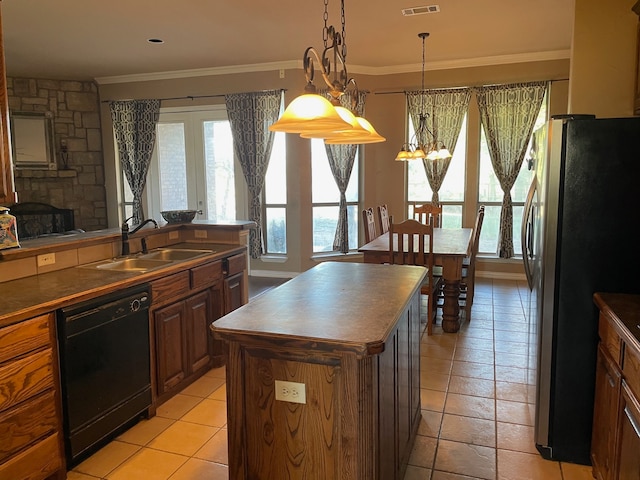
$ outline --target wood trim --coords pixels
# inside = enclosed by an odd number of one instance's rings
[[[6,71],[3,44],[2,28],[1,1],[0,4],[0,204],[9,204],[14,203],[18,200],[15,191],[10,146],[8,97],[6,83]]]

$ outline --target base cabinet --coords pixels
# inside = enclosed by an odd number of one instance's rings
[[[58,376],[57,352],[53,314],[47,314],[0,329],[0,480],[40,480],[51,477],[65,479],[65,465],[62,441],[62,428]]]
[[[154,320],[156,329],[158,393],[162,394],[170,391],[191,375],[204,368],[208,368],[211,360],[209,348],[210,325],[214,319],[211,313],[211,295],[209,291],[204,291],[184,300],[155,311]]]
[[[600,340],[597,365],[591,458],[594,477],[599,480],[640,480],[640,399],[640,341],[631,330],[640,324],[640,295],[606,294],[595,294],[595,300],[600,309],[599,330]]]
[[[245,303],[246,254],[242,253],[225,259],[212,262],[152,282],[152,309],[151,316],[153,324],[155,352],[155,390],[156,406],[170,398],[211,368],[222,366],[225,358],[224,343],[214,338],[210,326],[214,321]]]
[[[620,438],[619,445],[620,449],[619,460],[619,473],[618,478],[622,480],[635,480],[640,478],[640,404],[637,399],[630,390],[626,383],[623,383],[620,410]]]

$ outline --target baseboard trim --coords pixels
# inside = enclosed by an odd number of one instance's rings
[[[295,277],[300,274],[297,272],[278,271],[270,270],[260,270],[252,269],[249,276],[256,277],[279,278],[283,278],[290,279]]]
[[[482,278],[503,280],[526,281],[526,275],[519,273],[496,272],[486,271],[478,271],[476,270],[475,274],[477,278]]]

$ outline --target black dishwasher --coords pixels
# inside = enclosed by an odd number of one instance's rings
[[[148,409],[151,404],[149,323],[148,316],[150,297],[148,285],[134,287],[59,310],[57,319],[62,383],[62,400],[64,417],[65,447],[68,465],[73,466],[100,447]]]

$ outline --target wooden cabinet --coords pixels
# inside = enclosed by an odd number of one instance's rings
[[[160,395],[170,391],[192,375],[197,374],[200,370],[209,368],[211,359],[211,353],[209,349],[209,326],[214,319],[211,310],[211,296],[209,290],[204,290],[185,299],[155,311],[154,318],[156,331],[158,394]]]
[[[636,69],[635,84],[634,107],[634,115],[640,115],[640,20],[637,26],[637,37],[636,48]],[[635,13],[640,16],[640,1],[637,1],[632,8]]]
[[[214,323],[214,333],[229,343],[227,367],[229,479],[281,479],[402,480],[420,420],[419,350],[420,332],[420,287],[425,271],[422,267],[332,262],[324,262],[280,287],[256,298],[247,307],[231,313]],[[303,403],[289,401],[279,388],[280,381],[297,383],[306,396]],[[386,292],[382,297],[370,292]]]
[[[244,294],[246,288],[244,271],[247,267],[246,262],[246,254],[242,253],[230,257],[224,261],[224,272],[225,276],[224,285],[224,304],[225,308],[224,313],[227,314],[245,304],[247,300]]]
[[[13,204],[16,200],[11,157],[9,129],[9,116],[8,99],[6,83],[6,73],[3,47],[2,24],[1,10],[0,13],[0,205]]]
[[[0,329],[0,440],[0,478],[15,480],[39,480],[51,477],[62,479],[66,477],[63,448],[58,376],[57,351],[55,337],[54,314],[47,314]]]
[[[638,399],[640,395],[640,340],[635,332],[640,330],[640,295],[610,294],[598,294],[593,297],[600,310],[599,326],[598,330],[600,339],[596,374],[595,397],[591,454],[594,477],[599,480],[640,479],[640,403]]]
[[[623,479],[636,479],[640,478],[640,404],[638,400],[629,389],[626,383],[623,383],[620,408],[619,438],[619,465],[618,478]]]
[[[596,373],[595,400],[591,454],[594,471],[599,471],[599,480],[610,480],[614,479],[615,447],[615,439],[621,384],[621,374],[616,362],[612,360],[605,348],[601,345],[598,350]]]
[[[155,391],[156,405],[162,403],[206,372],[209,368],[223,366],[225,359],[224,342],[214,339],[210,326],[212,322],[245,303],[246,253],[241,253],[222,260],[207,263],[152,282],[152,312],[155,352]]]

